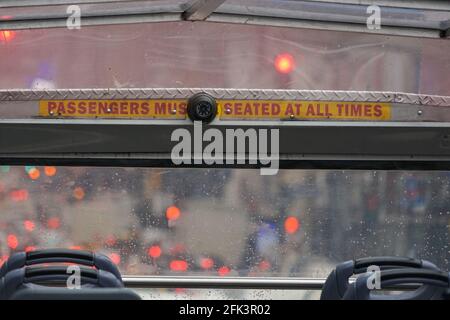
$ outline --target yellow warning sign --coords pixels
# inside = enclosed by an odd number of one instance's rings
[[[387,103],[357,102],[316,101],[288,101],[282,100],[276,101],[272,100],[268,101],[258,100],[218,100],[218,104],[222,119],[230,118],[235,119],[287,119],[291,118],[300,119],[325,119],[348,120],[390,120],[391,116],[391,105]]]
[[[365,102],[312,101],[262,100],[217,100],[218,110],[218,117],[223,120],[231,119],[252,120],[281,120],[285,119],[312,120],[363,120],[382,121],[391,119],[391,103]],[[75,118],[130,118],[153,119],[187,119],[187,100],[183,99],[170,100],[166,99],[157,100],[153,99],[146,100],[142,99],[128,99],[124,100],[40,100],[39,105],[39,116],[44,117]]]
[[[84,118],[151,118],[174,119],[186,119],[186,114],[187,100],[178,100],[42,100],[39,104],[39,115],[43,117]]]

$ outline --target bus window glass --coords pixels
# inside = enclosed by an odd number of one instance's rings
[[[118,265],[122,273],[128,275],[176,275],[235,276],[326,277],[336,263],[358,257],[386,255],[407,256],[429,259],[444,269],[449,267],[449,208],[450,176],[448,172],[297,170],[282,169],[275,176],[261,176],[258,169],[243,169],[119,168],[104,168],[33,166],[2,166],[0,174],[0,201],[1,221],[0,230],[1,256],[4,261],[14,251],[56,247],[89,249],[105,253]]]

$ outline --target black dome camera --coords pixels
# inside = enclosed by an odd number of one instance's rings
[[[216,117],[217,113],[217,103],[213,97],[206,93],[197,93],[189,98],[187,105],[187,111],[189,118],[193,121],[201,121],[205,123],[209,123]]]

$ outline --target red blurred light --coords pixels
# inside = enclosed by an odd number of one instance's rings
[[[186,271],[188,267],[188,263],[186,261],[182,260],[174,260],[170,262],[170,269],[173,271],[181,272],[185,272]]]
[[[226,266],[223,266],[219,268],[218,271],[219,276],[225,276],[230,273],[231,269]]]
[[[74,246],[70,246],[69,249],[76,250],[82,250],[82,247],[81,246],[73,245]]]
[[[48,176],[53,176],[55,175],[57,170],[56,167],[52,166],[45,166],[44,169],[45,174]]]
[[[298,231],[300,224],[297,218],[293,216],[289,216],[285,221],[284,226],[286,233],[291,234],[292,234]]]
[[[175,206],[171,206],[166,209],[166,217],[169,221],[173,221],[178,219],[180,216],[180,209]]]
[[[160,246],[154,245],[155,246],[151,246],[148,250],[148,254],[150,257],[155,259],[160,257],[162,252]]]
[[[28,174],[31,179],[34,180],[38,179],[40,177],[40,173],[39,169],[35,168],[32,168],[32,169],[28,171]]]
[[[295,61],[292,55],[291,55],[287,53],[283,53],[276,56],[274,64],[276,70],[281,73],[286,74],[290,73],[294,70],[295,66]]]
[[[214,265],[214,260],[211,258],[202,258],[200,262],[200,266],[204,269],[211,269]]]
[[[83,188],[81,187],[76,187],[73,192],[73,196],[78,200],[82,200],[85,196],[85,192]]]
[[[29,197],[28,191],[25,189],[18,189],[20,190],[15,190],[10,192],[10,196],[12,200],[17,202],[21,201],[25,201],[28,200],[28,195]]]
[[[269,262],[265,260],[264,260],[259,263],[258,267],[260,271],[265,271],[269,270],[271,266],[270,262]]]
[[[53,229],[58,229],[60,226],[60,218],[56,217],[53,217],[48,219],[47,224],[48,228]]]
[[[29,252],[37,250],[36,249],[36,247],[34,246],[28,246],[25,248],[25,252]]]
[[[108,246],[114,246],[116,244],[117,240],[114,235],[111,235],[106,238],[105,243]]]
[[[114,264],[119,265],[121,261],[121,258],[119,254],[115,253],[112,253],[108,255],[108,256]]]
[[[10,41],[14,39],[16,35],[16,32],[14,31],[6,30],[2,30],[4,31],[0,31],[0,42],[5,42],[5,43]]]
[[[14,234],[9,234],[7,237],[7,243],[8,247],[12,249],[16,249],[18,247],[19,243],[17,236]]]
[[[35,228],[35,223],[33,221],[29,220],[25,220],[23,223],[25,230],[29,231],[27,232],[32,232]]]

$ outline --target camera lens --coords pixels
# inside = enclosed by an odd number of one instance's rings
[[[189,118],[193,121],[201,121],[207,123],[211,122],[216,116],[217,112],[217,105],[215,99],[207,93],[197,93],[192,96],[188,101],[187,110]]]

